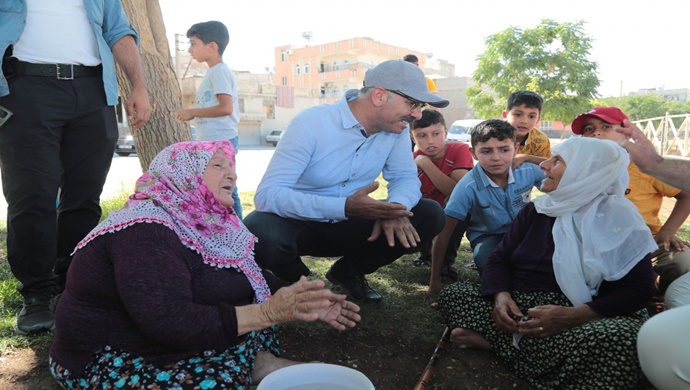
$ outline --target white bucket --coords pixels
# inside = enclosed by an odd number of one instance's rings
[[[258,385],[257,390],[374,390],[375,388],[371,382],[365,375],[358,371],[344,366],[320,363],[305,363],[286,367],[275,371],[265,377]]]

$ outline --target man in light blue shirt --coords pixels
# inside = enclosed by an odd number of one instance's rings
[[[101,213],[99,201],[112,159],[119,131],[114,107],[119,101],[114,61],[121,66],[133,90],[126,101],[130,124],[135,130],[148,120],[151,110],[136,42],[138,36],[127,20],[120,0],[3,0],[0,9],[0,49],[2,70],[0,77],[0,108],[9,113],[0,131],[0,162],[3,192],[8,204],[8,259],[13,273],[20,283],[18,288],[24,299],[24,305],[17,319],[17,332],[28,335],[53,329],[52,297],[64,287],[65,277],[74,247],[99,221]],[[54,206],[60,188],[59,208]]]
[[[421,199],[420,184],[410,149],[409,123],[421,116],[421,110],[426,103],[444,108],[449,102],[428,92],[424,75],[418,67],[404,61],[394,60],[384,62],[366,72],[363,88],[359,91],[351,90],[337,103],[316,106],[303,111],[293,119],[284,133],[255,195],[256,210],[245,218],[244,223],[259,239],[255,249],[257,262],[290,283],[296,281],[303,275],[309,275],[309,270],[300,259],[301,255],[324,256],[342,256],[325,275],[331,282],[343,288],[353,299],[379,303],[382,297],[369,286],[364,276],[394,261],[403,254],[417,251],[419,242],[428,242],[442,229],[444,221],[443,211],[436,202]],[[388,199],[380,202],[367,196],[379,186],[375,181],[381,173],[388,184]]]

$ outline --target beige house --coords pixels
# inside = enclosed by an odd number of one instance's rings
[[[469,78],[454,78],[454,66],[443,60],[429,60],[426,54],[416,51],[379,42],[369,38],[358,37],[350,39],[311,46],[297,47],[287,45],[275,47],[275,72],[261,73],[252,73],[234,70],[237,77],[240,113],[240,146],[251,146],[266,145],[265,136],[274,130],[285,129],[292,118],[303,109],[319,104],[333,102],[341,98],[345,90],[361,88],[365,71],[384,61],[401,58],[407,54],[415,54],[420,60],[420,66],[425,73],[436,80],[440,94],[451,101],[451,106],[442,110],[449,124],[456,119],[472,117],[464,95]],[[194,107],[197,87],[207,69],[206,65],[197,63],[184,51],[178,49],[174,61],[182,90],[184,107]]]

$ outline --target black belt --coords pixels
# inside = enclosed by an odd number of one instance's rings
[[[11,61],[11,67],[13,74],[20,75],[39,76],[54,77],[61,80],[71,80],[75,78],[94,76],[98,76],[102,74],[102,66],[88,66],[68,64],[39,64],[20,61]]]

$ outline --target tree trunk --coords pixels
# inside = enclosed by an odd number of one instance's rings
[[[152,159],[164,148],[174,143],[191,140],[191,134],[188,125],[177,120],[175,116],[175,111],[182,108],[181,90],[172,65],[168,41],[166,35],[162,13],[158,0],[122,0],[123,7],[132,26],[137,30],[140,39],[139,48],[145,78],[152,109],[151,117],[147,123],[139,129],[132,131],[141,166],[143,171],[147,170]],[[118,66],[117,73],[120,95],[125,100],[129,95],[131,87],[122,70]]]

